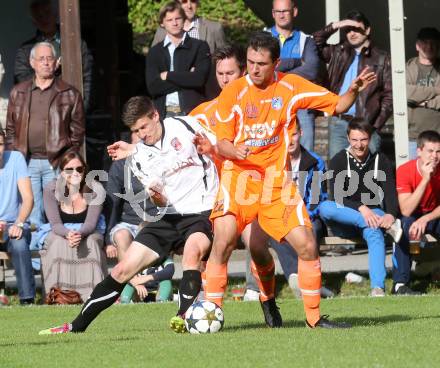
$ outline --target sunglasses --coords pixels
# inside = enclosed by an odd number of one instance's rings
[[[68,168],[64,168],[63,170],[66,174],[71,175],[72,175],[74,171],[75,171],[80,174],[84,173],[85,169],[84,166],[77,166],[79,167]]]

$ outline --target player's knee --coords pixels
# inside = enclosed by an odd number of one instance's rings
[[[123,283],[129,281],[131,274],[129,269],[126,264],[122,261],[123,262],[120,262],[113,268],[111,272],[111,276],[117,281],[121,283]]]
[[[309,261],[317,259],[318,255],[318,251],[316,242],[314,238],[313,237],[305,240],[301,249],[297,251],[298,255],[298,257],[304,260]]]
[[[211,252],[211,255],[217,258],[221,258],[222,261],[228,260],[231,254],[235,247],[235,243],[227,240],[226,239],[218,238],[216,239],[214,236],[214,240]]]

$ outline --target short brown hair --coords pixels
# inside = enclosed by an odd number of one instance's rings
[[[127,127],[131,127],[135,124],[137,120],[146,116],[151,119],[156,111],[157,111],[152,101],[149,97],[145,96],[136,96],[129,99],[125,104],[123,108],[122,115],[122,121]]]
[[[172,12],[178,9],[180,14],[185,21],[186,17],[186,16],[184,11],[180,3],[176,1],[172,1],[167,3],[160,9],[159,14],[159,24],[162,24],[165,17],[168,12]]]
[[[231,58],[235,58],[239,67],[242,72],[246,70],[246,54],[245,50],[242,46],[238,45],[227,44],[224,46],[216,49],[213,55],[213,61],[215,66],[219,61]]]
[[[374,130],[371,124],[365,120],[361,118],[355,118],[349,122],[347,129],[347,135],[349,135],[352,130],[356,130],[361,131],[367,133],[370,138]]]

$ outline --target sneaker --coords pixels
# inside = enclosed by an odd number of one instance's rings
[[[385,290],[379,287],[373,287],[370,294],[371,297],[384,297],[385,295]]]
[[[260,295],[259,291],[256,291],[251,289],[247,289],[244,295],[243,300],[246,301],[259,301],[259,297]]]
[[[333,322],[328,319],[329,315],[324,315],[320,317],[320,318],[313,327],[306,319],[306,326],[313,329],[316,328],[336,329],[337,328],[352,328],[351,324],[344,322]]]
[[[71,324],[67,323],[64,323],[63,325],[47,329],[39,331],[39,335],[50,335],[57,334],[70,333],[71,331]]]
[[[185,327],[185,322],[182,316],[177,315],[177,316],[172,317],[170,321],[170,327],[174,332],[179,333],[183,333],[187,332],[186,325]]]
[[[410,295],[414,296],[423,294],[421,292],[415,291],[410,288],[406,285],[404,284],[400,286],[396,289],[396,284],[393,284],[393,286],[391,292],[394,295]]]
[[[265,320],[267,326],[271,328],[278,328],[282,327],[282,318],[275,300],[275,298],[273,298],[263,302],[260,301],[261,308],[262,308]]]
[[[321,297],[326,298],[333,298],[334,296],[334,292],[331,290],[323,286],[322,285],[320,293]]]
[[[302,295],[301,290],[299,287],[298,279],[298,275],[297,273],[293,273],[289,275],[288,282],[289,286],[291,289],[296,299],[302,299]]]
[[[403,234],[403,230],[401,224],[401,220],[397,218],[388,230],[386,230],[386,233],[390,235],[393,239],[395,243],[398,243],[400,240]]]

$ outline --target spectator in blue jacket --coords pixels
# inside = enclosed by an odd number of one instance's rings
[[[273,36],[279,40],[281,50],[280,59],[278,70],[285,73],[294,73],[310,81],[317,81],[320,64],[320,60],[315,42],[313,38],[299,30],[294,28],[294,20],[298,14],[298,8],[293,0],[273,0],[272,15],[275,23],[273,27],[267,29]],[[297,115],[298,119],[301,123],[303,134],[301,138],[301,145],[308,150],[314,150],[314,134],[315,116],[313,110],[298,110]]]

